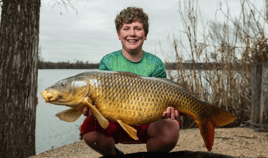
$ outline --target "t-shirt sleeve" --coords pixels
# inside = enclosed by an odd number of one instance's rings
[[[155,70],[152,75],[152,77],[165,78],[167,77],[166,70],[166,68],[163,62],[160,60],[158,65],[157,65]]]
[[[99,70],[105,70],[109,71],[109,69],[107,65],[107,62],[105,62],[106,60],[106,56],[102,58],[99,64]]]

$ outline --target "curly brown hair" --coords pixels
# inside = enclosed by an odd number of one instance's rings
[[[127,8],[123,10],[116,16],[115,21],[116,29],[118,33],[122,27],[124,23],[131,23],[136,20],[141,20],[141,22],[145,31],[146,35],[147,35],[149,31],[149,27],[148,16],[143,10],[142,8],[132,7],[127,7]]]

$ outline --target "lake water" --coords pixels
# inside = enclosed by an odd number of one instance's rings
[[[50,149],[53,147],[57,147],[72,143],[79,140],[79,126],[83,121],[85,117],[81,116],[77,121],[70,123],[63,121],[59,120],[54,114],[69,108],[64,106],[59,106],[47,103],[44,102],[46,101],[42,98],[41,93],[44,89],[50,86],[61,79],[72,76],[85,71],[80,69],[78,70],[60,70],[58,69],[54,70],[50,69],[48,70],[38,70],[38,93],[37,95],[39,99],[36,114],[36,153],[38,154],[45,151]]]

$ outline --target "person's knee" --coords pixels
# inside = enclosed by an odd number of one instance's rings
[[[89,133],[84,134],[83,138],[86,144],[94,150],[103,155],[115,155],[116,153],[114,148],[115,144],[115,143],[114,139],[110,137],[106,137],[106,136],[100,133],[93,131],[91,132],[87,132]]]
[[[160,139],[164,142],[162,143],[165,144],[167,146],[175,147],[179,138],[179,131],[174,130],[174,128],[170,128],[170,131],[166,131],[163,135],[161,135],[162,138]]]
[[[90,132],[89,132],[83,135],[83,138],[87,145],[88,144],[90,146],[96,144],[96,142],[97,142],[99,138],[97,137],[97,133],[94,131]]]
[[[179,132],[180,128],[178,122],[176,121],[170,121],[166,123],[169,124],[165,127],[168,129],[164,130],[164,133],[163,133],[165,137],[166,138],[168,143],[170,143],[170,144],[175,146],[179,138]]]
[[[150,151],[151,151],[168,152],[172,150],[177,144],[178,139],[179,135],[179,133],[175,132],[170,132],[166,133],[162,133],[161,135],[158,135],[149,139],[149,141],[147,141],[147,150]]]
[[[178,141],[179,135],[178,133],[168,133],[171,135],[167,135],[161,139],[164,146],[168,147],[166,148],[171,148],[172,149],[176,146]]]
[[[151,126],[148,127],[148,131],[147,131],[149,136],[152,137],[159,137],[157,136],[170,137],[168,138],[173,139],[177,137],[178,137],[180,128],[178,122],[175,120],[165,119],[163,119],[149,125]]]
[[[174,149],[177,144],[177,141],[171,140],[167,140],[169,141],[164,141],[162,142],[162,146],[161,150],[158,151],[162,152],[169,152],[173,149]]]
[[[178,122],[173,120],[164,120],[163,118],[163,120],[156,122],[149,126],[147,132],[148,132],[148,136],[150,136],[150,141],[151,142],[147,143],[147,150],[150,151],[157,151],[168,152],[172,150],[176,145],[179,137],[179,132],[180,128]]]
[[[113,147],[115,143],[114,139],[111,137],[107,137],[104,135],[100,133],[93,131],[91,132],[89,132],[84,135],[83,138],[87,145],[88,144],[90,146],[109,146]]]
[[[163,120],[164,127],[168,129],[173,130],[179,131],[180,129],[179,124],[177,120],[163,119],[162,122]]]

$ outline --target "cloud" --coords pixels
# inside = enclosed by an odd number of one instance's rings
[[[170,0],[166,1],[160,0],[115,0],[98,0],[78,1],[72,4],[75,9],[68,8],[68,12],[64,7],[57,6],[53,7],[53,3],[49,0],[42,0],[40,30],[40,44],[42,51],[42,56],[45,61],[51,61],[55,62],[60,61],[68,61],[73,62],[76,60],[88,61],[94,63],[99,62],[103,56],[114,51],[121,49],[121,44],[117,36],[114,23],[114,20],[117,14],[123,9],[129,6],[141,7],[149,16],[149,22],[150,24],[148,37],[143,46],[144,50],[157,55],[163,60],[168,59],[166,58],[174,59],[175,54],[172,46],[173,38],[182,38],[182,42],[187,44],[187,40],[186,35],[182,32],[183,28],[178,11],[178,0]],[[206,0],[198,1],[198,2],[206,24],[207,21],[216,19],[214,15],[217,15],[217,21],[222,21],[226,18],[215,11],[219,8],[219,3],[222,2],[223,10],[228,10],[225,6],[225,1]],[[241,6],[239,1],[228,1],[230,10],[233,16],[239,16]],[[201,28],[201,23],[199,22],[197,27]],[[256,5],[260,6],[259,1]]]
[[[177,25],[179,22],[175,20],[176,8],[174,5],[177,1],[173,1],[170,3],[164,3],[160,0],[156,1],[145,1],[141,0],[133,1],[120,0],[114,1],[107,0],[94,1],[90,1],[83,1],[73,5],[77,10],[69,9],[67,11],[62,7],[52,7],[52,4],[48,2],[42,1],[40,33],[40,43],[42,51],[42,57],[47,61],[51,61],[55,62],[60,61],[74,61],[75,59],[79,60],[97,62],[105,55],[108,53],[121,49],[121,44],[117,36],[114,23],[114,20],[117,14],[123,9],[130,6],[142,7],[149,16],[150,27],[150,31],[148,35],[148,39],[143,46],[146,51],[155,51],[158,44],[158,40],[167,39],[167,30]],[[79,51],[79,57],[77,54]]]

